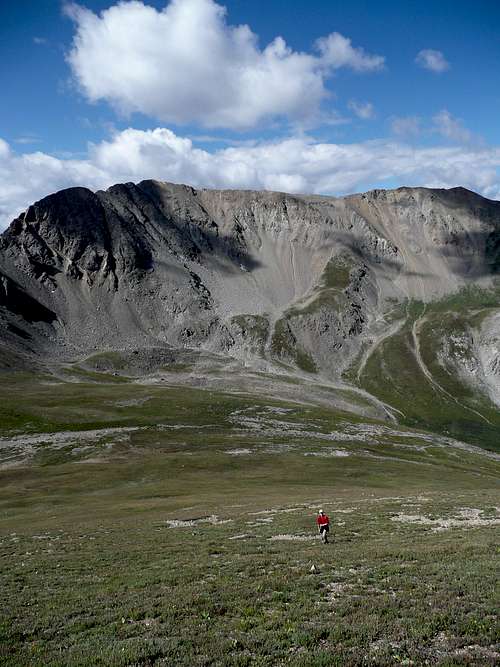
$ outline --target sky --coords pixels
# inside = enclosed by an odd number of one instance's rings
[[[268,189],[295,192],[340,195],[381,187],[416,186],[441,187],[465,186],[493,199],[500,199],[500,88],[497,84],[500,61],[500,3],[495,0],[349,0],[176,0],[120,1],[0,0],[0,229],[34,201],[63,188],[78,185],[97,190],[118,183],[152,178],[204,187]]]

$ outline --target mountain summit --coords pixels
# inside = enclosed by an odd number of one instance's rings
[[[149,371],[167,365],[183,351],[234,360],[249,372],[280,373],[308,378],[311,385],[322,382],[340,383],[384,396],[384,404],[394,405],[390,395],[374,386],[374,373],[395,374],[392,346],[399,340],[399,353],[415,363],[425,383],[448,392],[436,375],[448,376],[492,403],[500,404],[500,312],[496,307],[496,280],[500,265],[500,204],[461,188],[446,190],[407,187],[389,191],[379,190],[343,197],[298,196],[272,192],[200,190],[152,180],[118,185],[96,193],[84,188],[71,188],[49,196],[27,208],[0,237],[0,325],[2,333],[1,359],[4,366],[26,363],[27,355],[46,362],[62,362],[115,352],[126,360],[139,352]]]

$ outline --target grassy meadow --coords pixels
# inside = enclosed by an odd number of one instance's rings
[[[187,665],[495,665],[499,660],[496,577],[500,517],[498,497],[499,463],[494,454],[429,434],[317,407],[238,394],[134,382],[124,376],[70,370],[58,377],[3,374],[0,389],[0,536],[1,576],[0,665]],[[317,535],[314,516],[321,505],[332,518],[331,544],[322,545]]]

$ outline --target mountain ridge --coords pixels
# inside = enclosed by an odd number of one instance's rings
[[[418,341],[440,303],[470,290],[490,295],[489,310],[478,325],[471,320],[479,302],[472,296],[462,308],[464,357],[453,357],[446,331],[433,354],[447,373],[495,404],[500,404],[499,320],[496,309],[497,274],[500,269],[500,204],[460,187],[449,190],[404,187],[393,190],[374,190],[341,198],[239,190],[196,190],[189,186],[149,180],[116,185],[103,192],[74,187],[53,194],[29,206],[0,237],[0,296],[1,366],[29,366],[29,359],[45,362],[68,362],[118,350],[128,361],[135,350],[158,361],[144,364],[146,375],[190,350],[239,363],[238,373],[281,373],[364,392],[363,378],[377,354],[410,327],[405,347],[431,385]]]

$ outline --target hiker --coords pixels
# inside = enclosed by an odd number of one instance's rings
[[[320,535],[322,540],[325,544],[328,543],[329,521],[329,517],[324,513],[323,509],[320,509],[318,515],[317,519],[317,523]]]

